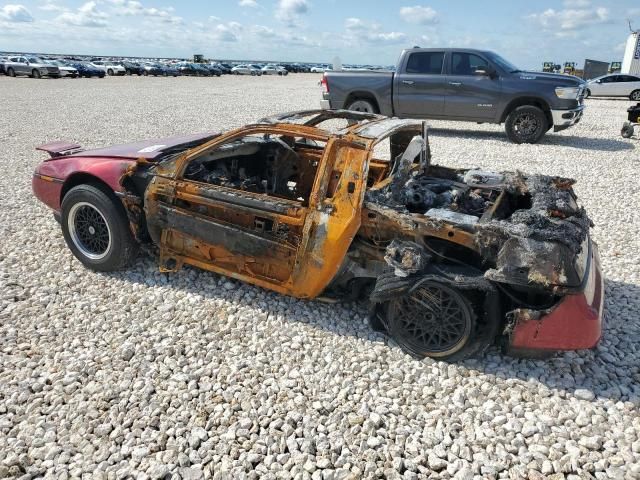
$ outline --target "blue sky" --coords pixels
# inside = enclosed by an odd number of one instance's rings
[[[640,2],[633,0],[602,1],[596,0],[480,1],[472,0],[419,2],[415,1],[331,0],[230,0],[226,1],[154,0],[11,0],[7,2],[0,1],[0,50],[30,51],[100,55],[169,56],[187,57],[197,52],[212,58],[329,62],[338,55],[344,63],[394,64],[400,49],[412,46],[459,46],[493,49],[523,68],[540,68],[542,61],[575,61],[581,64],[585,58],[607,61],[621,60],[625,40],[628,34],[626,19],[631,19],[636,29],[640,29]]]

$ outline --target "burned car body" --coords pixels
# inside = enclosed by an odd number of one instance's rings
[[[34,194],[57,213],[69,248],[87,266],[101,271],[125,267],[140,245],[158,254],[161,270],[171,272],[189,264],[299,298],[364,298],[370,300],[372,325],[389,333],[409,354],[452,360],[468,357],[497,341],[513,354],[534,354],[594,347],[602,331],[603,281],[596,246],[589,238],[590,219],[577,203],[570,179],[512,172],[500,173],[454,169],[432,164],[426,128],[421,121],[392,119],[373,114],[344,111],[307,111],[281,115],[222,134],[210,133],[156,140],[90,151],[61,141],[39,147],[53,157],[36,168],[33,181]],[[347,123],[332,133],[324,125],[339,121]],[[379,156],[377,151],[388,143],[388,155]]]

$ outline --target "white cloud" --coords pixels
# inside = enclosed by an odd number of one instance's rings
[[[92,0],[81,5],[76,12],[67,11],[58,16],[55,21],[62,23],[76,26],[95,27],[103,27],[107,25],[107,14],[98,10],[96,2]]]
[[[362,19],[350,17],[352,18],[347,18],[345,21],[345,28],[348,30],[362,30],[366,29],[366,24],[361,20]]]
[[[241,23],[235,22],[229,22],[225,24],[218,24],[214,29],[213,35],[215,40],[226,42],[238,42],[240,39],[240,35],[242,27]]]
[[[67,11],[69,10],[65,7],[59,5],[52,0],[46,0],[44,4],[40,5],[38,8],[41,10],[45,11],[58,12]]]
[[[277,19],[293,25],[300,16],[308,12],[309,8],[309,2],[306,0],[279,0],[275,15]]]
[[[407,6],[400,9],[400,15],[405,22],[424,25],[436,23],[438,19],[437,11],[430,7],[416,6],[411,7]]]
[[[33,17],[30,12],[25,6],[17,4],[8,4],[1,8],[0,9],[0,20],[5,20],[9,22],[22,23],[33,22]]]
[[[239,0],[238,5],[241,7],[245,7],[254,8],[259,7],[259,5],[256,0]]]
[[[605,23],[609,21],[609,10],[604,7],[595,7],[593,8],[582,8],[557,10],[550,8],[540,13],[528,15],[527,18],[537,23],[545,29],[556,30],[558,36],[567,36],[567,32],[578,30],[594,25]]]
[[[380,31],[381,25],[374,23],[369,23],[358,18],[350,17],[345,20],[346,38],[347,43],[354,41],[361,42],[378,44],[383,43],[392,44],[404,42],[407,36],[401,32],[386,32]]]
[[[158,19],[165,23],[179,24],[183,23],[183,19],[181,17],[173,15],[173,7],[164,8],[146,7],[140,2],[136,0],[109,0],[112,4],[116,5],[115,12],[117,15],[126,16],[138,16]]]

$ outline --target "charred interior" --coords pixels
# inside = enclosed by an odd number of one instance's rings
[[[305,205],[307,204],[324,147],[317,142],[300,137],[263,135],[244,137],[231,142],[201,156],[189,163],[184,175],[186,179],[209,184],[298,201]]]

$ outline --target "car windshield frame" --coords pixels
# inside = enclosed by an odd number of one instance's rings
[[[25,57],[29,63],[42,64],[44,64],[45,63],[43,59],[39,58],[40,57],[28,56],[30,57]]]

